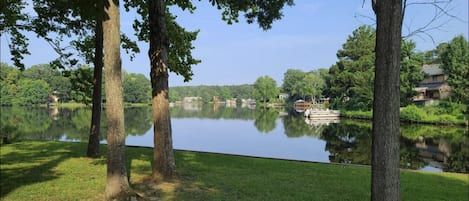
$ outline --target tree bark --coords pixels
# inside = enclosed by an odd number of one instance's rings
[[[129,196],[131,192],[127,176],[125,158],[125,143],[124,112],[123,103],[121,67],[120,48],[120,25],[119,0],[110,0],[105,2],[105,19],[103,23],[104,53],[104,63],[106,99],[107,138],[108,147],[107,156],[107,174],[105,194],[107,200],[122,200]]]
[[[172,139],[171,121],[170,117],[169,108],[168,63],[168,58],[169,40],[166,25],[166,8],[163,0],[149,0],[148,2],[149,14],[150,46],[148,54],[150,59],[151,71],[150,73],[152,89],[152,105],[154,125],[154,151],[152,176],[155,181],[172,179],[175,175],[176,169],[173,150]]]
[[[377,25],[375,55],[375,72],[374,91],[372,141],[372,173],[371,200],[376,201],[396,201],[400,200],[399,141],[400,135],[399,112],[400,100],[400,86],[399,77],[400,67],[401,33],[403,13],[402,0],[377,0],[373,7],[377,17]]]
[[[103,30],[102,23],[101,19],[96,21],[95,34],[95,46],[94,69],[93,86],[92,109],[92,116],[90,129],[90,133],[87,152],[87,157],[98,157],[100,154],[99,144],[100,128],[101,105],[102,93],[102,79],[103,57]]]

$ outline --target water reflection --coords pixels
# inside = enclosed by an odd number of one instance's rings
[[[268,157],[340,163],[363,164],[370,164],[371,158],[371,123],[367,122],[342,119],[338,122],[306,122],[302,115],[293,111],[259,108],[255,109],[226,107],[207,105],[198,105],[196,111],[191,106],[188,110],[183,107],[171,107],[173,126],[174,148],[181,149],[208,151]],[[469,152],[467,148],[469,144],[464,128],[415,125],[401,125],[401,167],[413,169],[428,169],[452,172],[467,172]],[[58,109],[15,107],[1,107],[1,138],[3,142],[22,140],[50,140],[87,141],[91,116],[91,110],[87,108],[69,109]],[[138,107],[134,108],[125,108],[125,125],[127,138],[126,143],[134,145],[152,146],[153,138],[151,111],[151,107]],[[105,116],[103,112],[100,139],[104,141],[106,131]]]

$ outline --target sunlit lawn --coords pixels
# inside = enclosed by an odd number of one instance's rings
[[[127,155],[131,184],[135,191],[147,200],[325,200],[329,201],[360,200],[369,200],[370,194],[370,168],[363,166],[348,166],[275,160],[180,151],[176,151],[176,161],[179,178],[173,181],[153,186],[146,178],[151,172],[152,149],[128,147]],[[1,146],[1,173],[0,178],[1,200],[103,200],[106,169],[104,158],[94,159],[85,158],[86,144],[82,143],[48,142],[22,142]],[[415,171],[402,171],[401,182],[402,200],[417,201],[441,200],[456,201],[467,201],[469,194],[468,174],[434,173]],[[101,150],[105,153],[105,145]]]

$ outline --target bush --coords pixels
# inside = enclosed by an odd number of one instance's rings
[[[425,112],[421,109],[414,105],[411,105],[404,108],[400,111],[400,119],[406,121],[414,122],[418,122],[422,121],[425,117],[426,116]]]

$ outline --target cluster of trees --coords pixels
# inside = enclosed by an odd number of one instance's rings
[[[82,98],[79,93],[76,92],[77,88],[72,85],[70,80],[75,79],[80,75],[79,70],[69,72],[70,77],[64,77],[60,71],[52,68],[48,65],[38,65],[32,66],[24,71],[20,71],[15,67],[9,66],[4,63],[0,63],[0,86],[1,90],[0,101],[0,105],[29,105],[46,103],[50,94],[54,93],[59,95],[63,101],[68,101],[73,100],[81,102]]]
[[[335,108],[342,108],[350,110],[372,110],[374,95],[375,69],[375,56],[376,30],[369,26],[359,26],[348,38],[337,53],[338,61],[328,69],[320,69],[309,73],[305,73],[298,70],[288,70],[285,74],[282,89],[285,92],[291,94],[292,99],[307,98],[316,99],[322,97],[326,97],[331,99],[331,106]],[[406,106],[412,103],[412,98],[417,94],[414,90],[426,76],[422,70],[423,64],[440,64],[440,66],[448,77],[448,82],[452,88],[453,93],[450,100],[459,103],[469,100],[469,82],[467,78],[469,77],[469,49],[467,40],[462,36],[456,36],[452,41],[439,44],[436,49],[423,52],[419,52],[415,50],[416,46],[415,42],[403,39],[400,50],[399,86],[400,92],[400,107]]]
[[[309,99],[315,100],[322,97],[322,93],[326,86],[324,77],[327,73],[327,69],[320,69],[317,71],[306,72],[294,69],[290,69],[285,72],[283,85],[279,87],[276,81],[269,76],[262,76],[257,79],[254,84],[250,84],[226,86],[195,86],[171,87],[170,100],[174,102],[175,101],[181,100],[185,97],[201,97],[203,102],[211,102],[214,96],[218,96],[220,100],[225,100],[234,98],[243,99],[253,98],[261,102],[267,102],[278,101],[279,93],[282,92],[290,94],[290,99],[295,100],[300,99]]]
[[[93,78],[93,69],[83,64],[80,68],[69,70],[60,70],[48,64],[34,65],[22,71],[15,67],[9,66],[5,63],[0,63],[0,106],[21,105],[23,106],[48,103],[50,95],[55,95],[59,97],[59,101],[64,103],[73,101],[79,103],[90,104],[92,100]],[[150,80],[141,74],[128,73],[123,72],[123,85],[124,101],[130,103],[146,103],[150,102],[151,96]],[[101,101],[105,102],[105,98]]]
[[[263,102],[268,102],[274,100],[278,100],[280,92],[287,93],[290,100],[294,100],[303,99],[315,101],[322,97],[322,93],[325,88],[325,81],[324,76],[327,71],[324,69],[320,69],[316,71],[306,72],[301,70],[293,69],[289,69],[284,73],[284,77],[282,85],[278,88],[276,81],[272,78],[268,76],[259,77],[254,84],[254,96],[258,101]]]
[[[339,61],[329,69],[329,73],[326,77],[327,86],[324,95],[332,99],[333,107],[343,107],[350,110],[371,110],[373,101],[373,95],[375,75],[375,55],[374,50],[376,39],[376,30],[368,26],[362,26],[356,29],[343,45],[343,48],[337,52]],[[415,50],[416,44],[412,41],[403,40],[401,45],[400,78],[400,106],[405,106],[412,103],[412,97],[416,95],[413,89],[424,79],[425,75],[421,68],[426,63],[433,63],[444,59],[439,55],[433,55],[430,60],[428,55],[436,51],[432,50],[427,52],[418,52]],[[458,87],[452,84],[452,87]]]

